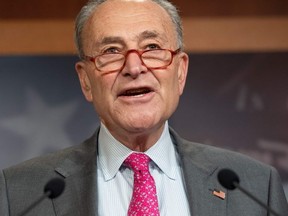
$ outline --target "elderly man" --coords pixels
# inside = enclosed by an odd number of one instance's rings
[[[188,56],[183,50],[181,21],[175,7],[166,0],[93,0],[83,7],[77,18],[75,35],[76,43],[81,61],[75,64],[84,97],[94,105],[102,124],[93,136],[80,145],[46,156],[31,160],[22,164],[3,170],[0,176],[0,215],[15,215],[27,208],[36,198],[41,196],[45,183],[50,179],[56,177],[65,179],[66,187],[62,195],[55,199],[46,199],[30,211],[30,215],[48,216],[57,215],[78,216],[101,215],[169,215],[220,216],[226,215],[235,216],[260,216],[269,215],[266,210],[238,191],[228,191],[218,183],[217,172],[223,168],[230,168],[241,176],[241,185],[281,215],[288,215],[288,209],[279,177],[275,169],[233,152],[186,141],[178,136],[168,125],[167,121],[175,110],[185,85],[188,65]]]

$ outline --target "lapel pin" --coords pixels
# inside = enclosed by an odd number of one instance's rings
[[[220,190],[214,189],[212,193],[213,195],[223,200],[225,200],[226,195],[225,192],[224,192]]]

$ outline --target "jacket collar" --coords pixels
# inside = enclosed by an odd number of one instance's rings
[[[55,168],[56,172],[65,178],[66,186],[64,191],[62,195],[54,200],[53,201],[54,208],[57,215],[62,216],[86,215],[87,216],[97,215],[97,202],[97,162],[96,158],[97,154],[97,142],[98,138],[99,128],[98,128],[95,134],[90,138],[80,145],[73,147],[64,152],[67,156],[63,155],[64,160],[59,166]]]
[[[170,133],[180,157],[182,164],[184,178],[190,210],[191,215],[196,215],[203,216],[207,215],[224,216],[226,215],[226,210],[227,190],[220,185],[217,179],[218,165],[210,161],[209,158],[213,156],[209,149],[206,145],[199,144],[190,142],[183,139],[170,127]],[[223,196],[226,196],[223,200]]]
[[[66,150],[67,157],[64,157],[63,163],[56,167],[55,171],[65,178],[66,186],[64,193],[58,198],[53,201],[54,206],[56,213],[60,216],[84,215],[88,216],[97,215],[98,209],[97,205],[98,201],[97,190],[97,151],[99,127],[94,135],[79,146],[71,148],[68,152]],[[222,199],[215,195],[213,195],[213,191],[222,191],[227,196],[227,191],[218,183],[217,176],[218,166],[208,160],[212,155],[207,150],[207,146],[189,142],[183,139],[171,128],[169,130],[173,141],[179,154],[183,169],[184,180],[186,187],[187,194],[191,215],[196,215],[203,216],[205,215],[226,216],[226,198]]]

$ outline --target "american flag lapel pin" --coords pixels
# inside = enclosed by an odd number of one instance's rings
[[[220,190],[214,189],[212,192],[213,195],[223,200],[225,200],[226,195],[225,192],[224,192]]]

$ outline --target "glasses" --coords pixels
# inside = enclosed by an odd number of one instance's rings
[[[101,72],[109,73],[113,72],[120,71],[123,69],[126,62],[127,56],[131,53],[136,53],[139,57],[141,60],[142,64],[148,68],[149,69],[164,69],[172,63],[173,59],[174,56],[179,53],[181,49],[179,48],[174,51],[167,49],[162,49],[144,50],[144,51],[133,49],[127,51],[123,53],[106,53],[98,55],[93,57],[89,56],[84,56],[85,59],[94,62],[96,69]]]

